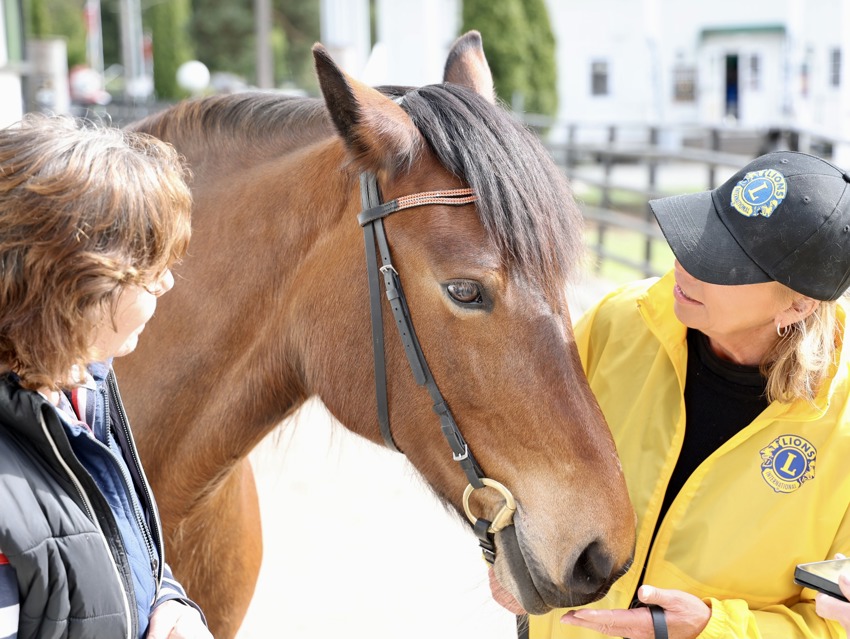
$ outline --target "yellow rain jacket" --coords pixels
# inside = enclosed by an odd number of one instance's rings
[[[839,361],[813,402],[771,403],[759,417],[709,456],[689,478],[664,517],[652,550],[648,549],[667,485],[681,448],[685,429],[684,392],[687,353],[686,330],[673,313],[673,272],[660,279],[630,284],[606,297],[577,323],[576,339],[588,378],[612,430],[639,521],[634,565],[592,608],[628,608],[646,564],[645,584],[686,591],[703,599],[712,609],[711,619],[699,639],[826,637],[847,637],[838,624],[817,616],[813,601],[814,591],[796,586],[792,577],[797,563],[831,559],[837,551],[850,555],[850,441],[848,353],[838,345]],[[530,639],[597,638],[603,635],[560,623],[561,609],[547,615],[530,617]],[[844,334],[845,306],[838,307],[840,334]]]

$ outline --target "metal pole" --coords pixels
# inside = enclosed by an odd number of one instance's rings
[[[272,19],[271,0],[254,0],[255,11],[256,49],[257,87],[263,89],[269,89],[274,87],[273,58],[270,40],[271,23]]]
[[[122,59],[124,68],[125,88],[125,95],[133,99],[149,97],[149,89],[146,85],[144,75],[143,43],[142,30],[141,9],[139,0],[121,0],[120,7],[120,13],[122,48]]]
[[[101,13],[101,5],[100,0],[86,0],[84,10],[86,22],[87,34],[86,43],[87,59],[89,66],[103,78],[104,68],[102,38]]]

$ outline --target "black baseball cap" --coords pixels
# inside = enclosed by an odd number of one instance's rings
[[[649,204],[677,260],[688,273],[700,280],[713,284],[736,285],[776,281],[804,295],[823,301],[836,300],[850,285],[850,175],[830,162],[807,153],[780,151],[758,157],[715,190],[651,200]]]

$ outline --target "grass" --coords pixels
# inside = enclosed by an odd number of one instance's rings
[[[641,233],[627,229],[612,227],[606,227],[604,234],[603,244],[607,253],[635,263],[643,263],[646,258],[646,237]],[[647,273],[642,270],[620,262],[615,259],[597,257],[589,266],[596,276],[613,282],[620,283],[647,277]],[[629,213],[643,217],[646,210],[646,197],[632,191],[613,188],[609,191],[610,208],[625,213]],[[650,256],[649,267],[652,274],[660,275],[672,268],[674,257],[666,242],[660,239],[651,239],[650,244]],[[601,190],[594,187],[581,187],[577,185],[575,196],[579,202],[594,206],[601,205]],[[584,236],[591,255],[597,256],[598,233],[596,224],[589,221]]]
[[[634,231],[609,227],[604,232],[604,247],[608,253],[638,263],[643,263],[645,258],[646,244],[646,236]],[[612,259],[597,259],[591,266],[591,270],[599,277],[613,282],[620,283],[647,277],[646,273]],[[662,240],[651,240],[650,250],[651,254],[650,265],[653,274],[663,274],[672,267],[674,257],[666,242]],[[592,254],[594,254],[598,239],[597,231],[594,225],[588,225],[585,234],[585,242]]]
[[[619,211],[637,213],[643,212],[646,208],[647,198],[639,193],[621,189],[611,188],[608,195],[610,204],[609,208]],[[602,190],[595,187],[578,188],[578,186],[574,184],[575,191],[574,195],[579,202],[594,206],[602,206]]]

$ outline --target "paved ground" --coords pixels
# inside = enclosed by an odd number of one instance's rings
[[[255,597],[238,639],[296,638],[301,639],[420,639],[478,637],[509,639],[516,637],[514,617],[491,600],[485,565],[470,530],[454,515],[446,511],[403,457],[368,443],[336,424],[320,403],[312,401],[253,452],[252,461],[258,476],[266,553]],[[613,285],[591,279],[574,288],[571,298],[575,317]]]

